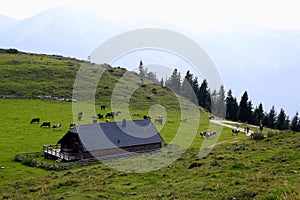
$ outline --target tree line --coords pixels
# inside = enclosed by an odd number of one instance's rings
[[[209,89],[207,80],[205,79],[199,84],[197,76],[195,76],[188,70],[182,82],[180,72],[175,68],[170,77],[165,80],[162,77],[160,81],[156,80],[155,82],[160,84],[165,87],[166,87],[188,99],[192,102],[204,108],[209,112],[219,117],[234,121],[238,121],[259,126],[261,125],[272,129],[285,130],[290,129],[294,132],[300,131],[300,121],[298,111],[291,121],[282,107],[278,113],[277,113],[274,105],[267,113],[264,109],[262,103],[255,107],[249,97],[247,91],[244,92],[239,102],[235,96],[230,88],[226,94],[224,86],[221,86],[218,91]]]

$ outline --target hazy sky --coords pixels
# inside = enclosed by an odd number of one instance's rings
[[[274,29],[287,29],[300,31],[300,23],[299,0],[272,1],[266,0],[199,0],[192,1],[188,0],[183,1],[169,0],[153,0],[149,1],[139,0],[128,0],[124,1],[116,0],[38,0],[0,0],[0,15],[7,16],[18,19],[22,19],[30,17],[50,8],[59,6],[76,7],[92,12],[99,16],[110,20],[121,26],[125,26],[125,32],[128,24],[130,30],[132,23],[139,21],[151,28],[151,20],[154,28],[158,28],[159,24],[165,29],[168,24],[172,29],[175,27],[179,28],[181,33],[195,39],[197,35],[207,31],[209,36],[216,33],[243,31],[252,33],[258,31],[262,27]],[[276,98],[268,97],[261,97],[258,95],[253,95],[253,100],[256,106],[263,98],[267,105],[266,111],[275,103],[278,112],[280,107],[288,108],[290,117],[294,114],[295,110],[299,110],[298,104],[295,100],[291,103],[285,101],[282,106]],[[268,54],[258,53],[260,61],[267,62],[267,59],[277,60],[271,56],[267,57],[263,57],[272,53],[276,56],[277,54],[272,51]],[[298,47],[292,51],[294,52],[299,49],[299,42],[291,40],[291,47]],[[263,67],[270,67],[266,70],[277,74],[274,65],[268,66]],[[242,55],[241,60],[242,64],[248,62],[247,55]],[[277,35],[278,39],[285,39],[283,35]],[[266,85],[262,91],[269,90],[270,87]],[[298,93],[295,93],[292,99],[298,98]],[[288,85],[289,90],[293,90],[294,86]],[[236,91],[238,90],[231,85],[229,87]],[[285,49],[289,55],[290,49]],[[237,88],[243,90],[242,85]],[[256,69],[261,72],[261,67]],[[237,97],[243,94],[237,93]],[[246,54],[250,51],[243,51]],[[136,64],[137,59],[133,59]],[[124,62],[121,59],[120,63]],[[251,66],[252,69],[256,66]]]
[[[88,10],[102,17],[118,21],[134,19],[140,19],[144,18],[168,22],[181,27],[189,31],[193,31],[206,29],[215,30],[230,30],[241,25],[254,24],[271,28],[288,29],[300,29],[300,22],[299,1],[295,0],[276,1],[262,0],[240,1],[242,0],[202,0],[189,1],[159,0],[144,1],[136,0],[119,1],[117,0],[107,0],[103,1],[99,0],[11,0],[0,0],[1,4],[0,9],[0,14],[14,18],[21,19],[32,16],[42,11],[55,6],[77,6]]]

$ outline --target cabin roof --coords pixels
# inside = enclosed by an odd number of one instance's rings
[[[158,132],[150,120],[127,120],[125,126],[123,125],[123,121],[117,122],[100,123],[79,125],[72,129],[57,142],[61,144],[73,134],[77,135],[80,141],[84,151],[89,151],[105,149],[109,149],[119,147],[125,147],[141,145],[157,143],[163,142],[163,140]]]

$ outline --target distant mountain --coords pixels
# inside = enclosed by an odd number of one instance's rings
[[[1,33],[7,30],[19,22],[20,21],[9,17],[0,15],[0,33]]]
[[[300,95],[300,87],[297,88],[300,71],[300,31],[294,30],[276,30],[255,26],[235,30],[231,32],[221,32],[207,31],[200,33],[191,33],[187,36],[198,42],[212,59],[220,73],[226,89],[232,89],[238,100],[243,92],[247,90],[255,106],[262,101],[265,105],[267,112],[273,104],[278,110],[282,107],[287,109],[289,115],[294,114],[297,110],[300,111]],[[58,54],[85,59],[99,44],[117,34],[122,30],[129,30],[148,27],[161,28],[167,28],[184,34],[184,31],[174,25],[158,21],[139,19],[132,21],[127,24],[113,24],[112,22],[80,9],[56,7],[45,11],[32,17],[22,20],[16,20],[2,16],[0,16],[0,47],[5,48],[16,48],[23,51],[52,54]],[[186,73],[187,67],[181,62],[166,54],[161,55],[147,51],[124,57],[114,64],[131,69],[138,67],[138,62],[142,59],[145,65],[150,64],[159,64],[176,68],[182,68],[182,75]]]
[[[23,20],[18,23],[12,23],[11,27],[0,32],[0,46],[7,48],[14,47],[24,51],[39,52],[45,53],[60,54],[73,57],[82,58],[86,58],[92,50],[104,40],[112,35],[117,28],[109,21],[87,12],[72,8],[68,8],[56,7],[29,18]]]

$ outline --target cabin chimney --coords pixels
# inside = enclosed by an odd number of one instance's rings
[[[126,119],[123,119],[122,122],[122,127],[124,127],[125,129],[126,125]]]

